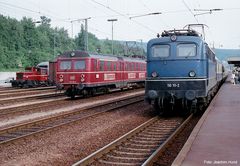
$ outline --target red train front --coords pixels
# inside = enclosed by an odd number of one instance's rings
[[[79,51],[69,51],[58,57],[56,67],[56,81],[58,85],[63,87],[66,91],[67,96],[74,98],[76,94],[77,95],[93,95],[99,92],[106,92],[113,88],[123,88],[131,86],[144,86],[145,79],[146,73],[146,63],[143,59],[119,57],[108,55],[92,54],[87,52]]]

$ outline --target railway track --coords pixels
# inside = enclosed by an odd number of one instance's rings
[[[27,112],[32,111],[30,112],[35,112],[39,111],[39,109],[43,110],[44,108],[48,108],[54,106],[66,106],[80,104],[84,102],[88,102],[89,101],[85,99],[90,99],[92,98],[88,98],[84,99],[80,97],[75,100],[71,100],[67,97],[59,95],[61,96],[57,97],[54,97],[54,99],[45,100],[40,100],[23,103],[18,104],[10,106],[9,105],[5,106],[2,106],[0,109],[0,116],[12,115],[16,113],[20,113]],[[119,95],[126,94],[123,92],[115,91],[108,95],[105,97],[110,97],[110,98],[114,96],[114,93],[118,93]],[[96,97],[100,96],[99,94],[98,96],[94,96]],[[93,99],[94,101],[94,98]]]
[[[26,91],[14,92],[0,93],[0,99],[7,98],[9,98],[17,96],[19,97],[22,96],[22,97],[30,95],[35,95],[47,93],[53,93],[57,91],[54,89],[41,89],[43,90],[38,90]]]
[[[1,87],[0,90],[0,94],[5,93],[13,93],[20,92],[33,91],[38,90],[38,91],[50,89],[56,89],[56,87],[54,86],[50,86],[48,87],[44,87],[30,88],[24,89],[26,88],[20,88],[6,87]]]
[[[0,99],[0,105],[7,105],[15,103],[23,102],[24,101],[28,101],[40,99],[44,99],[56,97],[62,96],[64,95],[63,91],[62,93],[50,92],[50,93],[30,95],[24,96],[19,96],[6,98]]]
[[[146,122],[128,133],[116,140],[95,152],[87,157],[73,164],[73,166],[82,165],[80,166],[89,165],[119,165],[117,166],[125,165],[129,166],[144,165],[151,165],[155,160],[165,149],[174,138],[185,126],[192,117],[192,115],[185,120],[185,122],[183,118],[172,118],[166,119],[158,117],[155,117]]]
[[[31,102],[31,104],[25,103],[18,106],[17,107],[13,105],[12,107],[9,106],[0,108],[0,116],[12,115],[16,113],[29,112],[29,110],[33,111],[34,110],[38,111],[37,110],[46,108],[57,105],[59,106],[60,105],[68,104],[69,102],[65,96],[59,96],[59,98],[55,97],[54,99],[46,100]]]
[[[99,104],[97,104],[80,109],[78,109],[50,117],[44,118],[30,122],[21,124],[14,126],[6,128],[0,130],[0,145],[8,143],[18,139],[22,138],[39,133],[54,129],[55,128],[70,124],[78,121],[82,119],[99,115],[110,111],[124,107],[128,105],[134,104],[139,102],[143,102],[143,95],[134,95],[136,96],[129,97],[125,97],[121,99],[117,99]]]
[[[14,89],[11,87],[4,87],[0,86],[0,92],[3,91]]]

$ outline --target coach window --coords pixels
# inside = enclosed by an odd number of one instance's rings
[[[95,71],[97,71],[97,60],[95,58],[93,61],[93,66],[94,64],[93,69]]]
[[[61,61],[60,64],[60,70],[66,70],[71,69],[71,61]]]
[[[113,64],[113,70],[116,71],[117,69],[117,65],[115,61]]]
[[[100,61],[100,71],[104,71],[104,61]]]
[[[168,45],[156,45],[152,47],[152,57],[163,57],[161,58],[165,57],[168,57],[170,54],[170,46]]]
[[[124,63],[120,63],[120,70],[123,71],[124,69],[124,65],[125,67]]]
[[[86,65],[85,64],[85,60],[81,60],[79,61],[75,61],[74,65],[74,69],[78,70],[82,70],[85,69]]]
[[[178,45],[177,46],[177,56],[180,57],[191,57],[196,56],[196,50],[197,48],[195,44],[180,44]]]
[[[107,64],[107,71],[111,71],[111,62],[108,61]]]
[[[121,70],[120,69],[120,63],[118,61],[116,65],[117,65],[117,71]]]

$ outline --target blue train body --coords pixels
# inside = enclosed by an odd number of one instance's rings
[[[224,68],[222,64],[216,59],[215,55],[206,42],[193,30],[174,30],[169,33],[165,32],[162,37],[150,40],[147,46],[147,75],[145,89],[145,100],[154,105],[155,109],[162,113],[172,110],[177,107],[189,112],[193,110],[200,109],[207,105],[216,92],[219,86],[225,77]]]

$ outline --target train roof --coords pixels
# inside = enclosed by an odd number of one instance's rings
[[[47,68],[49,66],[49,62],[41,62],[35,67],[39,67],[42,68],[40,67]]]
[[[65,52],[57,58],[68,58],[81,57],[85,58],[83,57],[89,57],[98,59],[102,60],[115,61],[122,60],[127,61],[131,61],[135,62],[137,61],[141,62],[145,61],[145,59],[135,58],[125,57],[110,55],[94,53],[90,53],[90,52],[75,50],[77,51],[69,51]]]

